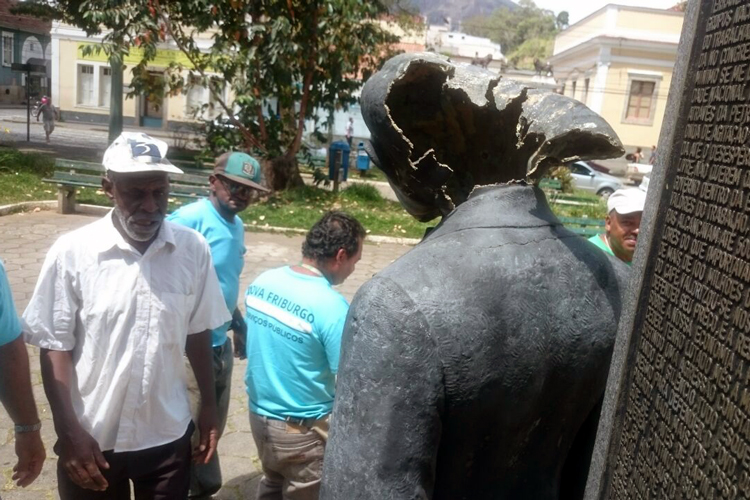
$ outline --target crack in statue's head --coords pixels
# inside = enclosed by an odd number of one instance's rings
[[[475,187],[524,181],[530,183],[540,179],[550,167],[580,159],[600,159],[620,156],[625,153],[616,134],[603,118],[573,99],[547,91],[532,88],[473,66],[456,66],[433,54],[403,54],[393,58],[365,84],[362,96],[362,113],[373,138],[367,149],[374,162],[387,176],[403,206],[417,219],[425,221],[447,213],[466,200]]]

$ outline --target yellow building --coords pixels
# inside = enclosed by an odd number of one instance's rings
[[[109,119],[111,72],[107,57],[103,51],[87,51],[85,47],[96,47],[101,38],[87,36],[82,30],[60,23],[54,23],[51,32],[52,56],[52,101],[59,108],[63,120],[96,123],[107,123]],[[123,99],[123,125],[175,130],[196,123],[195,112],[206,103],[215,104],[206,86],[196,84],[190,85],[190,81],[197,81],[186,74],[185,78],[190,79],[186,93],[172,96],[144,95]],[[180,51],[165,47],[158,50],[157,55],[148,67],[154,78],[162,78],[165,70],[171,61],[178,61],[190,68],[188,61]],[[141,52],[136,47],[124,61],[124,92],[128,94],[132,67],[141,60]],[[206,110],[202,110],[200,115],[211,117],[219,112],[218,106],[211,106]],[[212,43],[208,35],[205,40],[199,40],[199,45]]]
[[[562,92],[582,102],[605,118],[615,130],[628,151],[640,146],[645,149],[657,144],[664,114],[683,21],[683,13],[678,11],[623,6],[610,4],[572,25],[556,37],[553,55],[550,61],[553,66],[555,78],[562,84]]]

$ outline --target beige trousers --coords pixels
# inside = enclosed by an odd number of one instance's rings
[[[257,500],[318,500],[325,445],[327,439],[328,423],[327,417],[313,423],[308,427],[267,418],[250,412],[251,428],[262,465],[264,475],[259,483]]]

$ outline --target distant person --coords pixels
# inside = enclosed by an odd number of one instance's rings
[[[650,165],[654,165],[655,161],[656,161],[657,147],[656,145],[652,145],[651,149],[651,153],[648,162]]]
[[[345,213],[327,212],[309,231],[302,247],[302,260],[301,264],[269,270],[259,276],[249,287],[246,294],[246,320],[248,327],[246,386],[249,397],[251,430],[258,450],[263,472],[257,494],[258,500],[314,500],[318,498],[325,445],[327,440],[330,414],[333,407],[342,333],[349,306],[344,297],[332,287],[343,283],[354,270],[361,257],[365,231],[357,220]]]
[[[633,161],[636,163],[640,163],[644,160],[644,155],[641,147],[637,147],[635,152],[634,155],[635,160]]]
[[[182,172],[166,160],[167,144],[143,133],[122,133],[105,152],[103,162],[106,172],[101,187],[115,207],[105,217],[60,237],[49,250],[32,297],[23,317],[28,342],[41,348],[42,377],[58,438],[54,449],[58,456],[57,484],[61,500],[129,499],[132,480],[137,500],[183,500],[188,496],[191,458],[199,463],[208,463],[216,450],[218,431],[212,364],[211,331],[231,320],[212,263],[210,249],[204,238],[192,230],[165,220],[170,187],[168,174]],[[183,353],[188,359],[200,390],[201,408],[195,425],[192,421]],[[201,439],[198,447],[191,450],[191,438],[196,424]]]
[[[349,120],[346,129],[346,135],[345,133],[346,140],[351,150],[352,140],[353,140],[354,122],[353,117],[349,117]]]
[[[605,252],[620,259],[627,264],[631,264],[638,238],[641,220],[646,198],[646,193],[644,189],[636,188],[624,188],[614,192],[607,200],[608,213],[605,219],[605,233],[593,236],[589,240]]]
[[[15,452],[18,460],[13,469],[12,479],[18,486],[27,487],[40,475],[46,455],[40,435],[41,424],[34,399],[30,377],[28,353],[22,335],[22,328],[14,304],[4,266],[0,261],[0,400],[14,424]]]
[[[226,424],[229,406],[233,363],[233,355],[245,358],[246,325],[237,304],[240,284],[240,277],[244,264],[245,247],[243,221],[236,215],[247,208],[254,192],[269,192],[261,183],[261,167],[256,159],[242,152],[230,152],[222,155],[216,160],[213,175],[209,176],[210,188],[209,197],[182,207],[169,216],[167,220],[189,227],[202,234],[210,246],[213,263],[227,308],[233,312],[233,319],[212,330],[213,362],[214,379],[218,414],[218,432],[223,433]],[[191,469],[190,499],[207,499],[220,490],[223,483],[218,453],[215,453],[208,464],[197,464]],[[234,344],[227,334],[230,327],[234,332]],[[197,395],[197,387],[190,387],[192,395]],[[199,408],[198,401],[194,401],[194,407]]]
[[[36,120],[39,121],[40,113],[43,118],[43,125],[47,143],[50,143],[50,136],[54,129],[57,112],[55,108],[52,104],[50,98],[45,96],[41,98],[41,103],[37,111]]]

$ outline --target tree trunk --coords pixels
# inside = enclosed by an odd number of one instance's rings
[[[269,159],[266,174],[270,188],[275,191],[279,191],[303,186],[304,183],[300,174],[297,162],[296,157],[289,158],[287,155]]]

